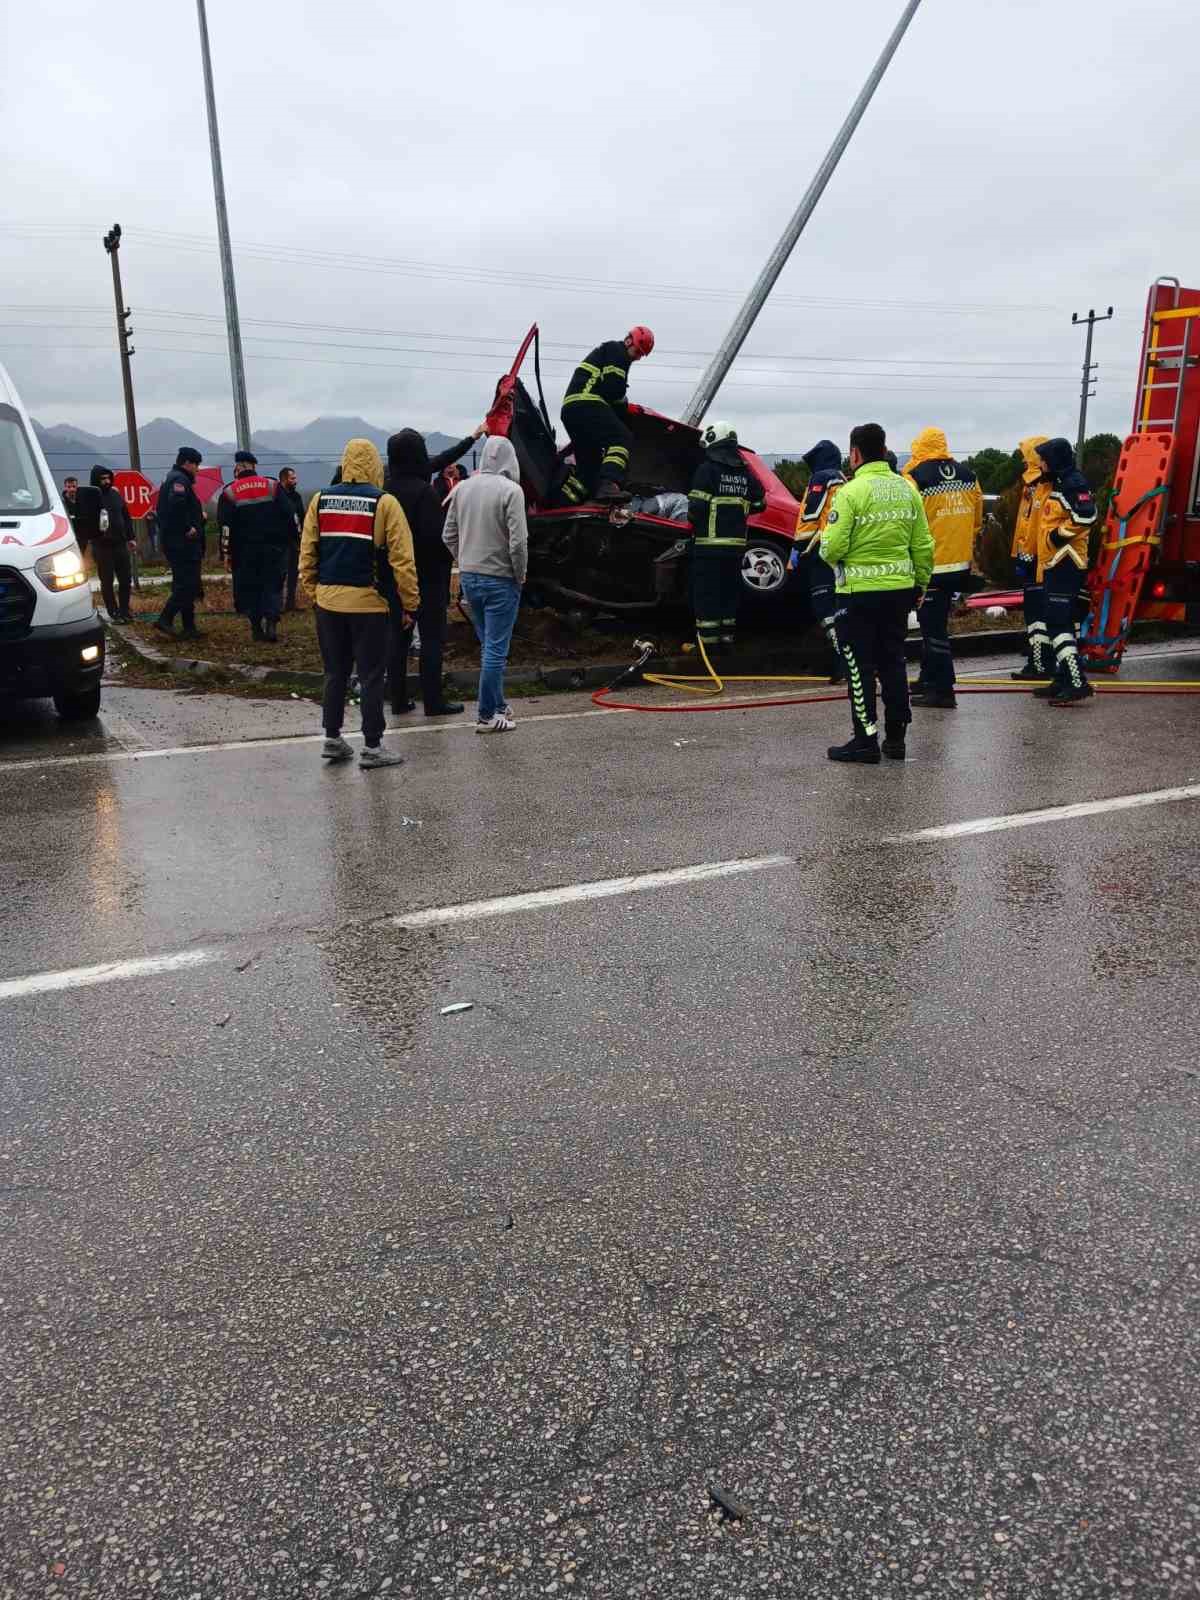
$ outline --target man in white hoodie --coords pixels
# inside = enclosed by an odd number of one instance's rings
[[[482,735],[510,731],[516,726],[504,696],[504,672],[527,569],[527,525],[516,451],[506,438],[495,436],[485,439],[478,473],[458,484],[451,495],[442,538],[458,564],[462,591],[482,647],[476,732]]]

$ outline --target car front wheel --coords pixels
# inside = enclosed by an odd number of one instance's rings
[[[758,536],[750,536],[742,559],[741,572],[743,591],[746,596],[755,602],[767,603],[776,600],[787,586],[789,576],[787,564],[791,548],[790,544]]]

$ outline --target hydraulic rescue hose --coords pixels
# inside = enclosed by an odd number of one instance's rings
[[[590,698],[599,708],[650,713],[678,713],[747,710],[845,700],[845,690],[826,684],[826,692],[714,702],[723,694],[727,683],[826,683],[822,677],[797,675],[732,675],[723,679],[713,667],[702,641],[697,637],[698,650],[707,670],[705,675],[679,675],[644,672],[644,667],[656,651],[653,642],[637,639],[634,646],[640,656],[608,685],[595,691]],[[627,682],[637,681],[704,697],[715,703],[653,705],[614,700],[608,697]],[[1200,695],[1200,680],[1144,680],[1137,682],[1092,684],[1098,695]],[[983,677],[954,685],[956,694],[1032,694],[1034,685],[1004,679]]]

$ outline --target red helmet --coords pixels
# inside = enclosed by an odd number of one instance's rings
[[[626,337],[627,341],[631,344],[635,353],[640,356],[648,356],[653,350],[655,341],[653,333],[649,328],[642,325],[637,325],[630,330]]]

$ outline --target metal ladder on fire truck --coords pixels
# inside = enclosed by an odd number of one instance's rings
[[[1187,369],[1197,363],[1193,333],[1200,306],[1179,306],[1180,279],[1161,276],[1154,284],[1138,384],[1134,431],[1125,439],[1117,467],[1100,550],[1088,577],[1090,609],[1080,635],[1081,653],[1093,671],[1114,673],[1118,671],[1147,576],[1162,542]],[[1153,303],[1161,287],[1172,289],[1172,304],[1163,310]],[[1177,342],[1164,342],[1180,327],[1183,337]]]

